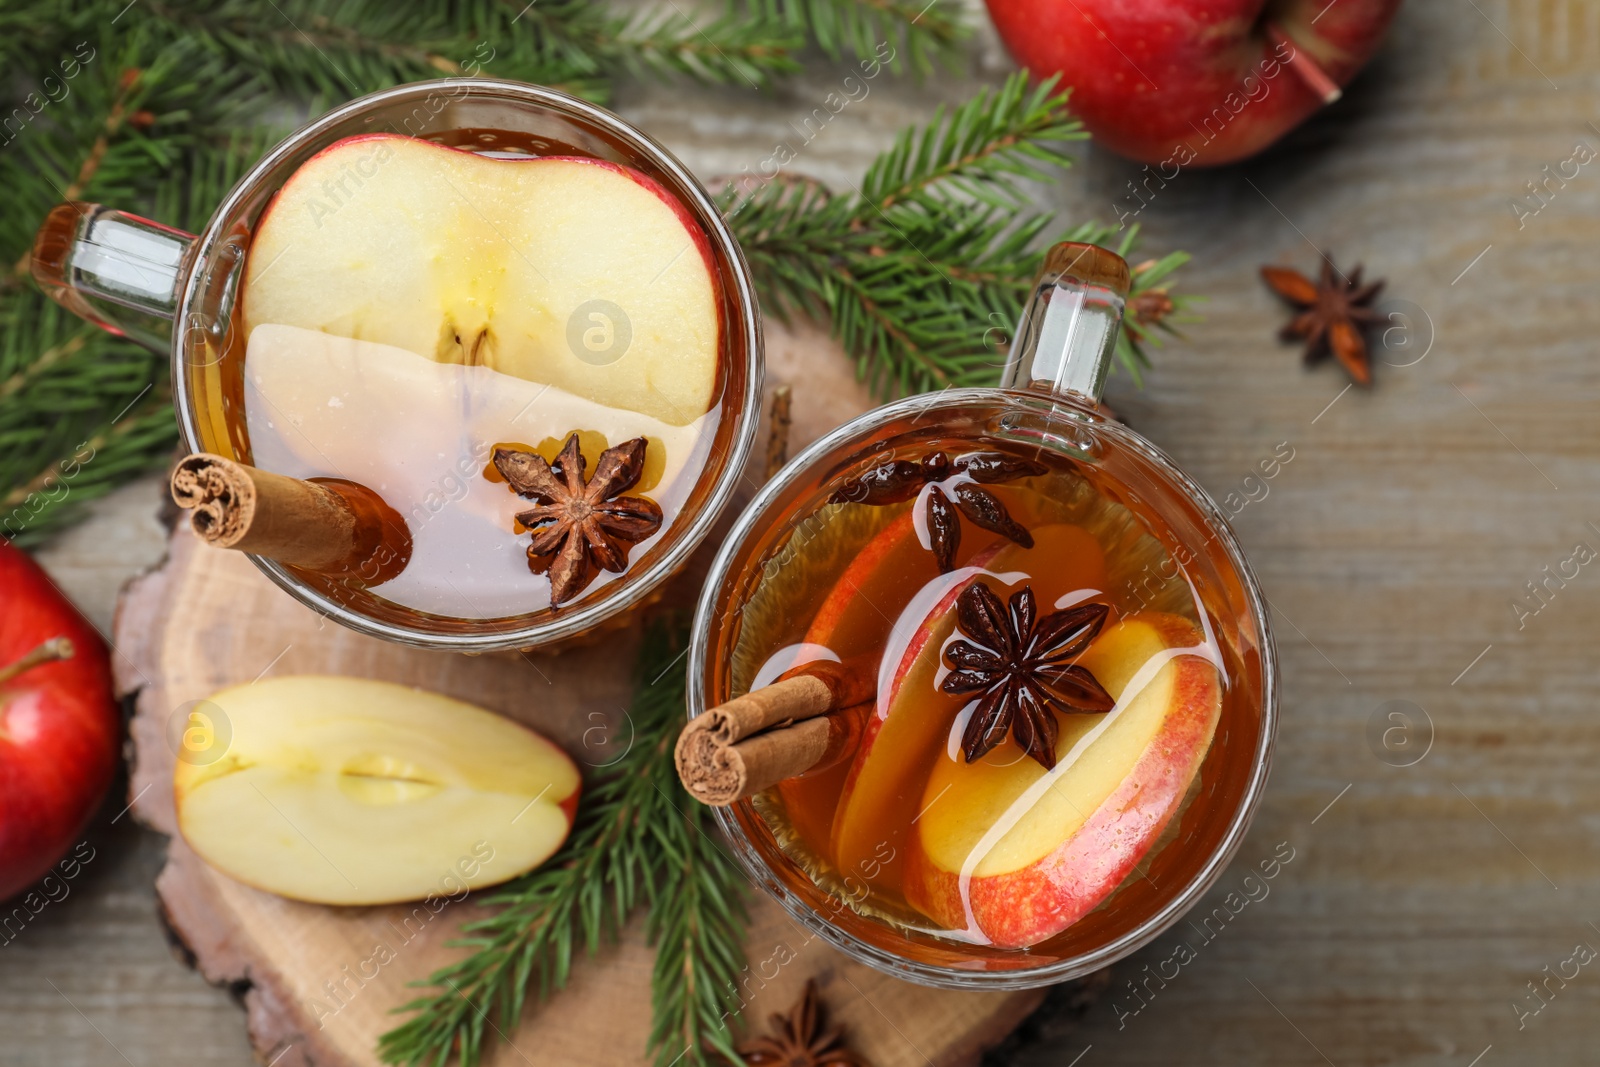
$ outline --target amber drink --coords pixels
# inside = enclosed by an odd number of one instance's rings
[[[1039,984],[1097,967],[1159,933],[1216,876],[1237,844],[1265,775],[1275,714],[1271,645],[1258,592],[1225,522],[1210,501],[1157,450],[1094,408],[1127,288],[1126,265],[1103,249],[1072,245],[1053,249],[1020,330],[1005,389],[955,391],[898,402],[837,431],[796,459],[752,505],[715,566],[705,592],[691,665],[691,712],[786,685],[809,672],[852,679],[842,706],[825,710],[837,743],[799,772],[719,810],[750,872],[800,919],[866,962],[931,984]],[[775,749],[798,727],[783,722],[755,736]]]

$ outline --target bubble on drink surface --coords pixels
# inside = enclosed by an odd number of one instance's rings
[[[1423,708],[1409,700],[1391,700],[1379,705],[1368,718],[1365,733],[1368,747],[1379,760],[1392,767],[1410,767],[1420,762],[1429,752],[1434,739],[1434,729],[1431,718]]]
[[[631,343],[632,331],[630,318],[618,304],[604,299],[591,299],[579,305],[568,318],[566,336],[569,348],[580,361],[596,366],[605,366],[614,363],[623,357]]]
[[[206,766],[223,758],[231,746],[232,734],[231,721],[220,706],[210,700],[198,700],[184,703],[177,708],[168,719],[166,733],[169,746],[179,761],[198,766]]]

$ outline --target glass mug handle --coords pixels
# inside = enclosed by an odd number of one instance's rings
[[[31,273],[42,290],[64,308],[118,336],[124,336],[160,353],[171,349],[170,323],[177,315],[182,286],[190,270],[196,246],[196,236],[134,215],[91,203],[67,202],[54,207],[37,233],[31,257]]]
[[[1042,392],[1092,407],[1099,404],[1113,356],[1131,283],[1129,267],[1122,257],[1098,245],[1063,241],[1049,248],[1017,328],[1001,381],[1002,388]]]

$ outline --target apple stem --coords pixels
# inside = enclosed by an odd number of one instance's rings
[[[1342,91],[1337,84],[1308,53],[1291,39],[1274,23],[1268,22],[1265,27],[1268,37],[1279,46],[1287,45],[1290,52],[1287,64],[1313,92],[1319,96],[1325,105],[1332,104],[1342,96]]]
[[[33,668],[46,663],[70,659],[75,653],[75,648],[71,640],[65,637],[55,637],[45,641],[14,662],[0,667],[0,685]]]

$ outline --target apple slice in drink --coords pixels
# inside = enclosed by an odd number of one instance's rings
[[[898,884],[910,828],[930,802],[922,798],[928,770],[946,744],[951,725],[967,700],[938,691],[942,651],[955,626],[955,603],[960,592],[976,573],[1005,574],[1023,569],[1025,559],[1049,560],[1050,571],[1032,579],[1042,606],[1081,590],[1103,591],[1106,578],[1104,555],[1094,536],[1073,524],[1048,524],[1032,530],[1035,546],[1029,550],[999,539],[968,559],[966,566],[925,585],[896,622],[884,653],[877,698],[838,800],[831,833],[833,860],[840,871],[891,888]],[[933,797],[940,808],[947,798]]]
[[[806,640],[844,655],[852,649],[875,646],[883,641],[891,622],[875,604],[893,604],[938,575],[935,558],[917,543],[911,510],[895,517],[867,543],[853,559],[829,591],[808,629]]]
[[[637,411],[673,425],[687,425],[709,410],[715,390],[721,315],[707,237],[696,221],[659,183],[633,169],[598,160],[567,157],[493,158],[400,135],[374,134],[340,140],[301,166],[277,194],[256,228],[246,268],[243,307],[246,330],[269,322],[400,347],[443,363],[482,365],[610,406]]]
[[[241,882],[294,899],[345,905],[390,903],[497,884],[539,865],[558,849],[572,825],[580,786],[579,771],[563,751],[533,731],[483,709],[422,690],[359,678],[296,676],[264,680],[219,692],[192,710],[185,738],[176,767],[174,789],[179,828],[188,844],[208,863]]]
[[[1009,740],[971,765],[960,754],[939,756],[921,802],[931,807],[917,828],[903,874],[907,901],[946,928],[978,935],[1001,947],[1033,946],[1064,930],[1103,901],[1149,852],[1179,807],[1208,750],[1220,715],[1221,686],[1214,653],[1195,624],[1176,615],[1141,611],[1107,628],[1079,660],[1119,702],[1110,713],[1062,716],[1055,771],[1047,772]]]
[[[816,613],[804,639],[806,643],[828,649],[842,657],[859,648],[878,647],[886,637],[891,620],[873,605],[903,599],[905,588],[916,589],[939,575],[933,555],[918,546],[910,510],[892,520],[869,540],[836,580]],[[851,767],[848,759],[825,769],[779,782],[777,787],[792,827],[811,851],[821,856],[831,853],[829,813]]]

